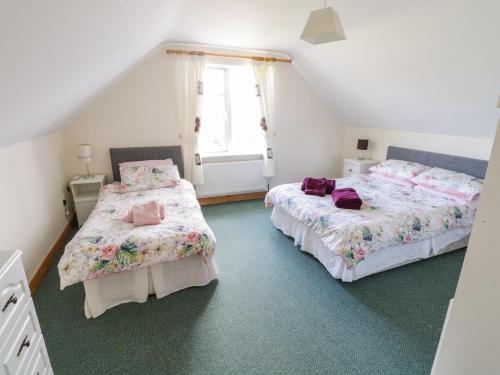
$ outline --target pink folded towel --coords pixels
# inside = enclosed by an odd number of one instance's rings
[[[334,191],[335,187],[335,180],[328,179],[324,178],[317,178],[305,177],[302,183],[301,190],[305,192],[306,194],[310,195],[314,195],[325,196],[325,194],[330,194]],[[324,185],[324,190],[323,188]]]
[[[142,204],[135,204],[126,214],[123,218],[123,220],[129,223],[133,223],[135,227],[136,226],[153,225],[159,224],[161,220],[165,218],[165,206],[155,200]]]
[[[337,189],[332,193],[332,197],[336,207],[340,208],[349,209],[360,210],[362,205],[362,201],[356,191],[352,188],[346,188],[342,189]]]

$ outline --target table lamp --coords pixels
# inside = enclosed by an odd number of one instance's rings
[[[87,175],[82,177],[87,179],[95,177],[92,175],[90,175],[89,170],[89,163],[90,163],[92,159],[92,155],[91,146],[90,144],[80,144],[78,147],[78,158],[82,160],[86,163]]]
[[[357,144],[357,149],[361,151],[360,155],[358,158],[359,160],[363,160],[365,159],[363,151],[366,151],[368,148],[368,144],[369,140],[367,139],[358,139]]]

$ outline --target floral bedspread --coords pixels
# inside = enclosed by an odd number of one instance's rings
[[[192,185],[183,179],[177,187],[172,187],[141,191],[120,193],[119,183],[108,184],[102,189],[96,206],[87,221],[67,246],[58,266],[62,289],[77,282],[97,278],[110,273],[120,272],[195,255],[203,256],[207,262],[215,251],[215,237],[204,219]],[[160,224],[137,227],[121,219],[134,203],[142,203],[153,199],[165,204],[165,218]]]
[[[313,228],[327,248],[344,259],[347,268],[351,269],[364,260],[367,255],[380,249],[423,240],[440,235],[449,230],[472,227],[476,210],[473,206],[407,187],[390,182],[385,183],[366,175],[336,179],[337,188],[354,187],[364,202],[361,211],[336,208],[330,195],[323,197],[305,195],[300,189],[301,184],[287,184],[278,186],[270,190],[265,199],[266,207],[278,206],[297,220]]]

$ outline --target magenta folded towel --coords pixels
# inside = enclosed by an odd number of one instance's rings
[[[157,200],[153,200],[142,204],[135,204],[126,214],[123,218],[123,220],[129,223],[133,223],[135,227],[136,226],[151,225],[159,224],[165,217],[165,208],[164,204],[160,204]]]
[[[326,183],[320,180],[309,180],[306,185],[304,190],[305,194],[310,195],[314,195],[324,197],[326,193]]]
[[[344,188],[342,189],[337,189],[332,193],[332,197],[336,207],[340,208],[349,209],[360,210],[363,202],[357,193],[353,188]]]
[[[309,190],[315,190],[315,187],[322,183],[325,185],[325,194],[332,194],[332,193],[335,189],[335,180],[328,179],[324,178],[317,178],[308,177],[304,178],[302,183],[301,190],[305,192],[309,187]]]

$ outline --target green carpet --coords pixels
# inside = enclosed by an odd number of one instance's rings
[[[82,283],[61,291],[55,263],[35,296],[36,307],[55,374],[364,374],[429,374],[449,300],[453,296],[464,256],[463,250],[444,255],[365,278],[354,283],[343,283],[332,278],[320,263],[294,246],[293,241],[274,228],[269,218],[271,211],[264,208],[261,200],[204,207],[203,212],[217,239],[216,259],[220,269],[220,278],[206,287],[184,290],[159,300],[152,297],[144,304],[130,303],[116,307],[95,319],[84,319],[84,292]]]

